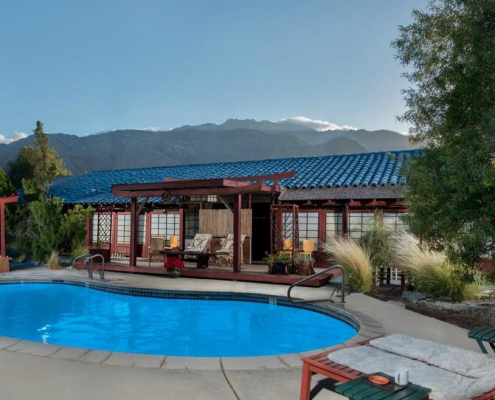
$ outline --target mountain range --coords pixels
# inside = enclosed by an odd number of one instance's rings
[[[407,137],[399,133],[387,130],[370,131],[359,129],[318,131],[309,126],[284,121],[280,122],[228,119],[224,124],[209,123],[195,126],[188,125],[170,130],[156,131],[132,129],[125,129],[79,137],[75,135],[60,133],[50,133],[50,145],[55,148],[73,174],[80,174],[96,170],[101,170],[171,165],[178,165],[305,156],[312,156],[409,149],[413,148]],[[33,136],[28,137],[9,144],[0,144],[0,166],[6,170],[9,161],[14,160],[22,147],[32,145]]]

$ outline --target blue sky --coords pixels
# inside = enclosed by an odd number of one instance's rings
[[[425,8],[426,0],[251,0],[247,1],[225,0],[17,0],[0,2],[0,135],[9,138],[17,132],[31,132],[37,119],[42,120],[47,131],[82,135],[116,128],[171,127],[208,122],[220,123],[229,118],[248,118],[273,120],[300,116],[368,129],[382,128],[405,131],[408,127],[397,122],[395,117],[403,112],[404,104],[400,90],[408,85],[400,75],[403,69],[394,58],[390,43],[398,34],[398,25],[410,23],[413,8]]]

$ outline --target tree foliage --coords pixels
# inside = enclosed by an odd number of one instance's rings
[[[404,74],[412,86],[403,92],[408,109],[400,119],[412,125],[411,134],[413,141],[422,145],[424,152],[410,163],[405,172],[408,182],[406,196],[411,210],[410,219],[412,231],[438,248],[446,250],[451,260],[471,265],[492,250],[495,233],[495,0],[431,0],[426,11],[414,10],[412,24],[400,28],[400,36],[392,45],[396,51],[396,56],[409,72]]]
[[[63,160],[59,158],[58,153],[54,149],[49,146],[49,137],[44,131],[42,121],[37,121],[34,131],[33,147],[26,146],[19,152],[18,156],[14,162],[9,163],[9,171],[15,184],[19,187],[21,183],[27,194],[41,196],[45,195],[52,181],[58,176],[66,176],[72,173],[66,168]]]
[[[29,229],[29,233],[32,239],[32,250],[35,260],[40,263],[46,263],[48,260],[53,250],[58,250],[63,238],[61,229],[63,220],[62,213],[63,204],[61,200],[55,197],[41,198],[39,200],[30,202],[28,206],[29,212],[29,217],[28,221]]]
[[[0,168],[0,197],[5,196],[11,195],[15,193],[15,189],[9,177],[1,167]]]

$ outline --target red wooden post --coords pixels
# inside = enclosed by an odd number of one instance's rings
[[[233,268],[234,272],[240,272],[241,270],[241,234],[242,229],[241,224],[242,194],[238,194],[234,196],[234,211],[233,215],[234,221],[233,233],[234,235]]]
[[[1,257],[4,258],[6,257],[6,253],[5,238],[6,237],[5,230],[5,205],[4,203],[0,203],[0,217],[1,233],[0,237],[1,243]]]
[[[137,198],[131,198],[131,217],[130,248],[130,267],[136,267],[137,261],[137,250],[138,246],[137,239],[138,226],[137,203]]]
[[[86,220],[86,228],[85,243],[86,247],[90,247],[92,243],[92,229],[93,231],[92,217],[90,217],[88,216]]]
[[[180,226],[179,237],[179,249],[184,251],[185,247],[185,230],[186,226],[185,215],[185,210],[182,206],[179,211]]]

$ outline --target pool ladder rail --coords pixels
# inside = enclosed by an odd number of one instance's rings
[[[101,281],[102,280],[104,280],[104,268],[105,264],[104,257],[100,254],[91,255],[87,253],[77,257],[74,259],[72,265],[74,269],[75,267],[76,261],[85,257],[83,263],[83,269],[85,269],[88,271],[88,275],[90,279],[93,279],[93,261],[96,257],[101,259],[101,268],[99,271]],[[88,267],[88,263],[89,261],[89,265]]]
[[[345,272],[344,268],[340,265],[334,265],[326,269],[315,274],[309,276],[291,285],[288,289],[287,293],[287,297],[291,302],[296,303],[330,302],[335,303],[333,299],[334,294],[339,292],[339,286],[340,288],[340,295],[341,299],[340,303],[345,304]],[[291,296],[291,292],[294,287],[299,286],[304,283],[314,278],[332,271],[333,270],[341,270],[341,280],[340,284],[335,287],[331,294],[329,299],[302,300],[294,300]]]

